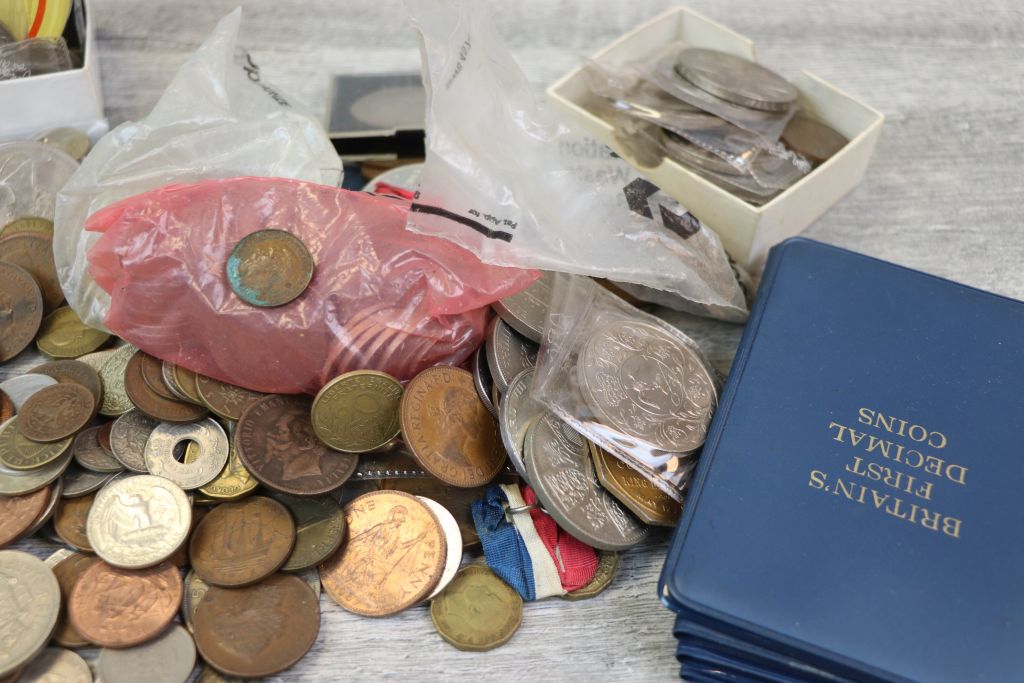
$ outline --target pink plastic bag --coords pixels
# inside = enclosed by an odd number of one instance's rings
[[[482,340],[490,302],[521,290],[538,278],[538,272],[483,264],[476,256],[446,240],[407,232],[405,226],[409,205],[407,201],[287,179],[246,177],[169,186],[132,197],[93,213],[85,229],[105,233],[87,254],[91,276],[113,299],[105,321],[110,330],[150,354],[220,380],[270,393],[313,393],[334,376],[353,369],[379,369],[404,380],[433,364],[461,364]],[[312,282],[299,298],[279,308],[256,308],[242,301],[229,287],[224,269],[233,247],[246,235],[265,228],[285,229],[303,240],[316,264]]]

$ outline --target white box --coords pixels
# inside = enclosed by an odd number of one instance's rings
[[[107,131],[108,125],[105,119],[94,27],[89,14],[88,0],[83,3],[83,67],[50,74],[0,81],[0,140],[28,138],[57,127],[72,126],[89,133],[94,140]],[[69,20],[69,25],[77,26],[74,12]]]
[[[665,159],[657,167],[647,168],[634,164],[638,170],[719,234],[725,247],[732,257],[754,271],[760,271],[770,246],[803,230],[861,181],[879,135],[885,116],[805,70],[793,83],[799,91],[799,106],[841,133],[850,141],[841,151],[761,207],[751,205],[692,172],[673,160]],[[677,7],[658,16],[619,38],[594,56],[595,61],[614,64],[648,59],[671,42],[680,41],[690,46],[719,50],[756,61],[754,46],[750,40],[685,7]],[[583,105],[590,95],[581,65],[548,88],[549,97],[581,122],[588,131],[630,162],[630,152],[616,142],[611,125],[588,111]]]

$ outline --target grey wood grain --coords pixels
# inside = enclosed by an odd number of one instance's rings
[[[1024,241],[1020,236],[1024,214],[1020,179],[1024,166],[1024,10],[1018,0],[985,0],[981,2],[848,0],[844,3],[814,3],[801,0],[694,0],[689,5],[755,40],[760,60],[788,75],[807,68],[883,111],[888,118],[865,182],[806,231],[813,237],[1017,298],[1024,297]],[[324,598],[322,631],[314,651],[295,668],[274,680],[312,682],[335,680],[452,680],[475,676],[492,680],[673,680],[676,675],[671,614],[658,603],[655,586],[669,537],[662,534],[622,557],[620,576],[606,594],[587,602],[548,601],[526,605],[522,628],[506,646],[486,654],[460,653],[439,640],[423,607],[383,621],[352,616]],[[331,74],[417,70],[418,54],[398,0],[246,0],[241,41],[261,66],[265,77],[322,113]],[[178,66],[237,0],[92,0],[107,107],[112,125],[145,114]],[[625,31],[673,5],[663,0],[519,0],[492,5],[500,28],[531,80],[546,84]],[[701,339],[718,368],[726,368],[739,335],[738,328],[680,318],[680,324]]]

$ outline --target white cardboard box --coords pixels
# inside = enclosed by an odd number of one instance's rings
[[[673,160],[665,159],[656,167],[648,168],[633,163],[642,173],[719,234],[726,249],[738,262],[756,271],[762,267],[769,248],[783,239],[798,234],[861,181],[879,135],[885,116],[805,70],[793,83],[799,89],[799,106],[849,138],[849,143],[838,153],[762,207],[753,206],[697,175]],[[595,55],[594,60],[607,64],[618,64],[649,58],[671,42],[679,41],[693,47],[709,48],[756,60],[754,45],[750,40],[683,6],[667,11],[624,35]],[[589,93],[581,65],[548,88],[549,97],[578,120],[592,134],[631,162],[629,151],[616,143],[612,126],[583,107]]]
[[[95,140],[109,129],[104,114],[99,66],[92,18],[89,14],[89,1],[83,2],[83,67],[50,74],[0,81],[0,141],[32,137],[53,128],[68,126],[76,127],[90,134]],[[77,25],[74,12],[68,21],[71,26]]]

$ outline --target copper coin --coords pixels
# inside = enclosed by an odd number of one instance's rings
[[[67,606],[73,589],[81,575],[100,560],[94,556],[84,554],[67,550],[60,550],[47,560],[57,579],[60,588],[62,604]],[[87,640],[81,636],[71,624],[65,607],[63,608],[53,635],[55,641],[59,646],[74,648],[83,647],[89,644]],[[51,564],[55,557],[55,563]]]
[[[146,384],[151,391],[168,400],[176,401],[180,400],[167,386],[163,378],[163,362],[148,354],[139,351],[141,358],[140,364],[141,366],[141,373]]]
[[[178,423],[195,421],[203,418],[208,413],[204,407],[176,400],[167,399],[153,391],[146,383],[142,373],[142,366],[144,355],[140,352],[136,352],[128,362],[125,371],[124,381],[125,391],[132,402],[142,412],[158,421]]]
[[[308,652],[316,641],[320,624],[320,611],[317,598],[312,589],[301,579],[295,576],[276,574],[262,583],[242,589],[210,588],[199,603],[194,616],[194,631],[197,648],[206,662],[225,674],[249,678],[271,676],[290,668]]]
[[[114,421],[109,421],[100,426],[97,434],[97,438],[101,448],[109,454],[113,455],[111,443],[111,435],[114,424]]]
[[[58,505],[53,521],[54,529],[58,536],[68,545],[82,552],[93,552],[86,530],[88,515],[93,503],[95,496],[91,494],[85,496],[63,499]]]
[[[0,389],[0,424],[4,423],[14,415],[16,410],[13,402],[9,396]]]
[[[0,262],[0,362],[4,362],[16,356],[30,344],[35,337],[41,325],[43,312],[43,300],[38,286],[29,273],[16,265]]]
[[[816,165],[824,162],[844,147],[848,141],[845,137],[827,125],[799,111],[787,124],[782,134],[782,140],[787,145]]]
[[[314,270],[314,261],[308,249],[299,238],[284,230],[267,229],[255,232],[242,239],[233,250],[226,265],[226,273],[231,289],[245,302],[257,307],[275,307],[289,303],[301,295],[311,281]]]
[[[0,260],[23,268],[35,281],[41,292],[45,309],[49,311],[58,307],[64,297],[56,271],[52,246],[52,239],[48,236],[35,233],[18,233],[0,239]]]
[[[471,373],[459,368],[436,366],[423,371],[410,382],[401,400],[401,427],[404,440],[415,457],[425,469],[439,479],[454,486],[473,487],[487,484],[501,471],[506,455],[495,419],[477,395]]]
[[[199,577],[211,585],[234,587],[253,584],[276,572],[288,559],[294,546],[296,535],[295,524],[288,510],[278,502],[265,497],[255,496],[242,501],[219,505],[206,515],[192,535],[189,551],[193,569]]]
[[[179,571],[173,564],[166,562],[150,568],[139,570],[118,569],[103,562],[97,562],[83,573],[74,587],[68,601],[70,624],[89,642],[102,647],[124,648],[141,644],[157,636],[172,621],[180,606],[184,587]]]
[[[315,434],[311,419],[312,400],[306,396],[269,395],[253,403],[244,411],[237,425],[234,437],[236,450],[244,465],[255,478],[268,487],[281,492],[296,495],[320,495],[337,489],[352,475],[358,463],[358,456],[331,451]]]
[[[60,383],[72,383],[81,385],[88,389],[93,396],[97,411],[102,403],[102,381],[97,371],[85,363],[77,360],[54,360],[33,368],[30,372],[49,376],[55,379]]]
[[[87,388],[79,384],[59,383],[44,388],[30,397],[24,404],[18,414],[17,426],[21,435],[30,440],[41,443],[51,443],[70,437],[85,427],[91,420],[95,413],[96,405],[93,395]]]
[[[183,567],[190,564],[189,551],[190,542],[184,542],[170,557],[167,561],[172,563],[176,566]],[[208,513],[210,509],[205,507],[197,506],[193,506],[192,511],[191,524],[189,532],[189,539],[198,525]]]
[[[185,397],[194,403],[202,406],[202,401],[198,394],[197,383],[198,374],[179,365],[175,365],[173,371],[176,387],[181,390]]]
[[[204,375],[196,375],[196,385],[199,396],[204,404],[219,417],[229,420],[237,421],[248,406],[266,394],[253,391],[223,382]]]
[[[43,512],[50,499],[51,492],[48,487],[26,495],[9,497],[0,495],[0,548],[12,543],[21,537],[32,528],[35,521]]]
[[[337,603],[350,612],[366,616],[389,616],[417,604],[429,595],[442,576],[447,552],[446,539],[439,522],[430,509],[415,496],[395,491],[375,491],[360,496],[344,507],[349,537],[342,549],[320,567],[321,580],[326,591]]]
[[[431,499],[445,507],[457,521],[462,537],[464,547],[476,546],[480,542],[476,530],[472,514],[472,502],[486,497],[486,487],[468,488],[450,486],[432,477],[416,477],[414,478],[388,479],[381,481],[381,488],[385,490],[395,490]]]

